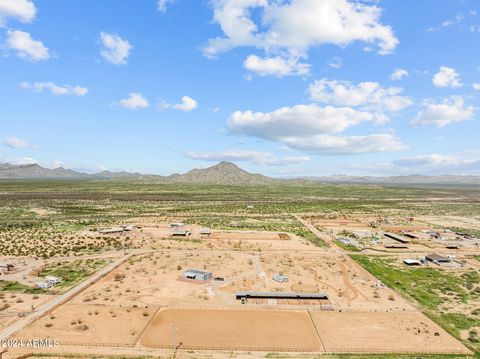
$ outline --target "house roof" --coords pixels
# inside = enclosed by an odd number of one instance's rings
[[[410,239],[403,237],[393,233],[392,233],[387,232],[383,235],[387,237],[403,243],[409,243],[411,242]]]
[[[447,258],[434,253],[426,256],[426,258],[432,261],[448,261],[449,259]]]
[[[171,233],[174,235],[185,235],[189,233],[191,233],[187,230],[173,230]]]
[[[107,228],[99,230],[100,233],[104,233],[119,232],[123,232],[124,230],[124,228],[122,227],[114,227],[110,228]]]
[[[205,275],[212,275],[212,273],[207,271],[198,270],[194,269],[189,269],[185,271],[184,270],[184,275],[189,275],[187,274],[194,275],[198,275],[196,274]]]
[[[286,292],[236,292],[236,297],[239,298],[280,298],[303,299],[328,299],[328,295],[325,293],[308,293]]]
[[[419,265],[422,263],[418,260],[414,259],[405,259],[403,262],[408,265]]]

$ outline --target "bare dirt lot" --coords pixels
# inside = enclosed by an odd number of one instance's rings
[[[309,254],[303,252],[298,254],[274,253],[263,253],[259,255],[241,251],[185,251],[169,250],[135,257],[71,301],[77,304],[101,304],[130,306],[134,304],[141,307],[153,305],[241,305],[235,298],[235,291],[270,291],[327,293],[335,310],[376,310],[380,311],[403,310],[412,310],[411,306],[394,292],[378,284],[376,279],[343,255],[326,253]],[[220,282],[190,283],[179,279],[185,269],[196,269],[212,271],[214,275],[225,279]],[[289,278],[288,282],[280,283],[273,280],[274,274],[283,274]]]
[[[182,348],[216,348],[254,350],[303,351],[317,351],[322,348],[308,314],[304,312],[256,311],[190,310],[164,310],[159,312],[140,339],[140,344],[149,347],[171,347],[174,341],[173,334],[176,326],[176,342]]]
[[[30,312],[34,306],[34,308],[52,298],[48,295],[38,295],[18,293],[0,293],[0,329],[12,323],[18,319],[20,314],[23,313]]]
[[[280,291],[323,292],[327,293],[331,302],[336,310],[376,310],[380,311],[399,310],[412,310],[411,306],[394,292],[378,284],[377,280],[345,256],[336,254],[285,254],[266,254],[261,256],[260,260],[266,275],[261,287],[254,290],[267,291]],[[280,273],[289,277],[288,283],[280,283],[273,281],[272,276]],[[255,289],[252,287],[247,290]]]
[[[209,248],[225,250],[229,250],[255,252],[272,252],[288,251],[297,252],[301,251],[316,252],[323,252],[328,251],[328,249],[316,247],[304,240],[300,240],[293,235],[289,235],[290,240],[266,240],[250,239],[246,240],[232,239],[210,239],[204,243]]]
[[[220,276],[225,278],[251,276],[255,276],[255,267],[251,254],[238,252],[215,252],[205,251],[191,252],[175,251],[171,250],[144,255],[134,258],[117,269],[77,297],[72,302],[79,304],[104,304],[129,306],[136,305],[144,307],[149,305],[172,304],[215,304],[236,303],[233,295],[229,296],[224,299],[214,295],[211,281],[199,284],[180,280],[184,270],[189,269],[207,270],[212,272],[214,276]]]
[[[437,325],[421,314],[416,312],[365,313],[338,313],[316,312],[312,316],[326,350],[337,352],[399,352],[446,353],[470,353],[466,348]]]
[[[95,345],[107,345],[118,346],[133,345],[136,341],[142,330],[147,324],[151,317],[155,312],[157,308],[127,308],[93,305],[77,305],[67,304],[60,307],[48,315],[27,328],[17,336],[20,338],[47,338],[58,339],[62,345],[72,344]]]
[[[433,225],[445,227],[456,227],[472,229],[476,229],[480,228],[480,217],[474,217],[452,216],[423,216],[418,218],[420,220]]]
[[[280,234],[276,232],[270,232],[248,231],[215,231],[211,236],[212,239],[233,240],[290,240],[289,236],[280,236]]]

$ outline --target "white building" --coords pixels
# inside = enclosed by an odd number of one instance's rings
[[[287,282],[289,281],[288,277],[281,274],[277,274],[273,276],[272,279],[277,282]]]
[[[45,278],[45,282],[51,285],[55,285],[60,283],[61,281],[61,279],[57,277],[53,276],[48,276]]]
[[[35,284],[36,288],[41,289],[47,289],[51,287],[52,285],[46,282],[38,282]]]
[[[203,281],[207,281],[211,279],[213,275],[211,272],[198,270],[192,269],[187,269],[183,274],[184,279]]]

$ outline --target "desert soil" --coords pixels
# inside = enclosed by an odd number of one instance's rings
[[[158,313],[156,317],[140,339],[140,344],[147,347],[172,347],[174,340],[173,333],[176,326],[176,334],[177,346],[182,342],[181,348],[216,348],[254,350],[301,351],[316,351],[322,348],[307,312],[261,311],[235,310],[230,311],[222,310],[163,310]]]

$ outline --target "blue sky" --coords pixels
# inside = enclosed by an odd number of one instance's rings
[[[222,160],[233,161],[245,169],[274,176],[349,174],[359,175],[434,174],[480,174],[479,118],[480,91],[480,4],[475,0],[381,0],[377,1],[319,0],[68,0],[0,0],[0,162],[21,163],[36,162],[49,168],[60,166],[92,172],[104,169],[168,174],[211,165]]]

